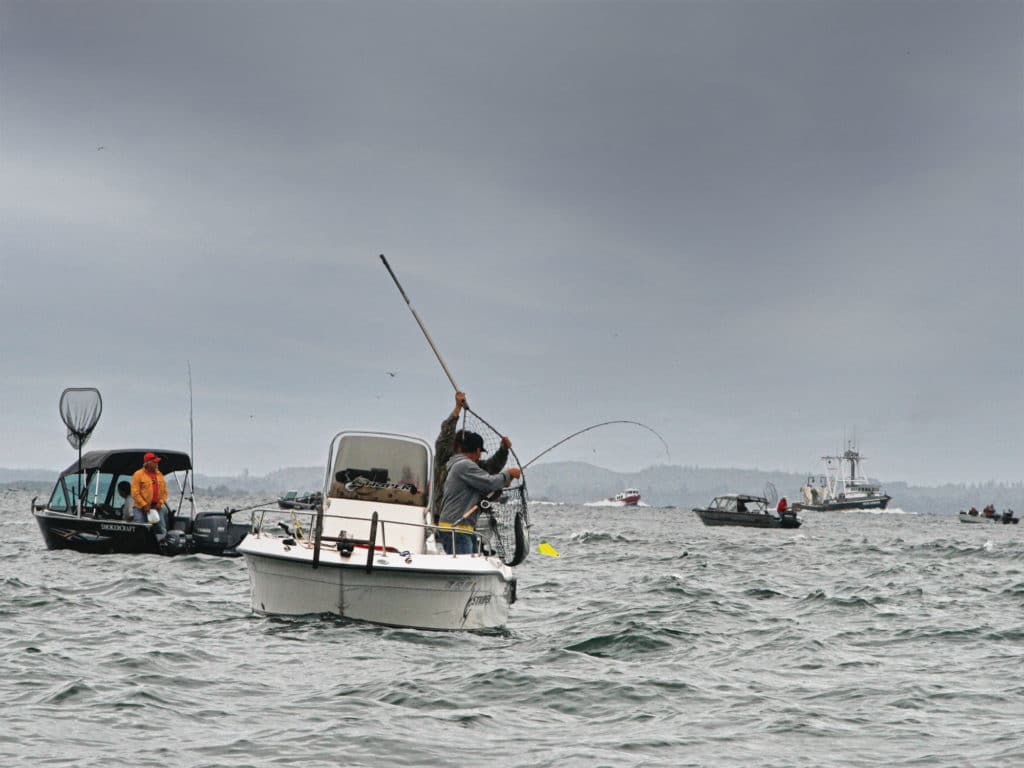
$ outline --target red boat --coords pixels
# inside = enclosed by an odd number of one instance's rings
[[[625,505],[637,505],[639,502],[641,497],[639,489],[631,488],[633,489],[627,489],[608,499],[608,501],[620,502]]]

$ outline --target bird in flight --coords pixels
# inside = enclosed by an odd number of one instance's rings
[[[396,376],[396,372],[390,371],[385,371],[385,373],[391,377],[395,377]]]
[[[105,149],[105,146],[101,145],[99,146],[97,146],[96,151],[100,151]]]

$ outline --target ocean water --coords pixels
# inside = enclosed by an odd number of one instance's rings
[[[0,765],[7,766],[468,766],[1024,766],[1024,525],[963,525],[953,518],[925,514],[807,513],[799,531],[703,527],[690,510],[539,505],[532,510],[534,543],[546,539],[562,556],[534,555],[518,569],[519,595],[506,630],[480,633],[444,633],[377,627],[329,617],[274,619],[251,614],[244,561],[206,556],[97,556],[45,551],[24,491],[0,493]]]

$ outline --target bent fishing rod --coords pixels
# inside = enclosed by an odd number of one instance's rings
[[[525,464],[520,467],[524,469],[541,457],[560,445],[577,436],[596,428],[613,424],[630,424],[638,426],[651,432],[659,438],[665,449],[670,463],[671,461],[671,456],[668,444],[660,434],[652,428],[640,422],[629,420],[611,420],[592,425],[571,434],[562,439],[543,451]]]

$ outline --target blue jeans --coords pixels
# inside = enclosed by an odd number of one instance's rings
[[[140,523],[148,523],[148,510],[141,509],[137,507],[133,507],[132,511],[133,517],[133,522]],[[165,510],[158,510],[160,518],[159,522],[154,524],[159,534],[166,535],[167,531]]]
[[[465,533],[457,532],[450,528],[441,528],[435,534],[439,538],[442,547],[447,554],[453,554],[453,543],[454,545],[454,554],[472,554],[475,550],[475,536]]]

